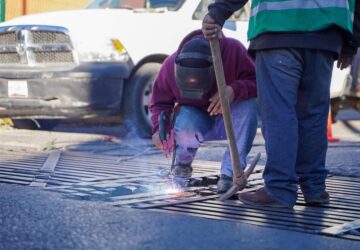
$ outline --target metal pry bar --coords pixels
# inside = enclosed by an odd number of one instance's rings
[[[228,98],[226,94],[226,84],[223,66],[221,55],[220,47],[218,38],[214,38],[209,40],[212,56],[217,85],[222,111],[227,138],[229,145],[231,159],[232,163],[233,177],[233,186],[223,195],[221,200],[225,200],[227,196],[228,198],[235,194],[238,190],[242,190],[246,187],[247,179],[241,166],[240,165],[240,161],[234,133],[232,123],[230,110],[230,106]]]
[[[258,153],[253,160],[249,167],[248,166],[245,170],[244,176],[245,174],[246,179],[248,179],[250,175],[251,175],[257,164],[262,154]],[[220,202],[221,201],[224,201],[232,197],[237,191],[241,191],[239,189],[235,189],[238,187],[235,185],[233,185],[229,190],[229,191],[219,197]]]

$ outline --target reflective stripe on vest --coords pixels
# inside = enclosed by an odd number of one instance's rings
[[[352,32],[354,7],[355,5],[355,0],[253,0],[251,8],[251,15],[249,23],[248,38],[250,40],[262,33],[269,32],[310,32],[324,29],[332,25],[336,25],[347,31]]]

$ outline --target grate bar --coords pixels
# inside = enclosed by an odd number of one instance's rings
[[[217,209],[221,209],[225,212],[229,210],[234,212],[246,210],[250,210],[266,214],[279,215],[285,218],[291,218],[295,217],[306,220],[317,221],[325,221],[330,222],[339,223],[339,221],[350,221],[354,220],[354,216],[350,217],[344,218],[344,220],[339,219],[339,215],[329,213],[325,215],[320,213],[316,211],[309,212],[301,208],[305,207],[296,205],[293,210],[276,209],[268,208],[260,208],[262,207],[256,208],[243,204],[236,206],[224,204],[216,203],[212,201],[207,201],[201,204],[197,203],[193,203],[196,205],[202,205],[202,206],[206,205],[206,207]]]
[[[261,211],[261,213],[256,209],[250,207],[226,208],[225,212],[223,207],[219,207],[203,206],[203,204],[183,204],[175,206],[187,209],[195,209],[201,211],[212,212],[220,216],[225,215],[233,215],[254,217],[258,218],[262,218],[272,222],[274,220],[278,222],[295,223],[302,226],[304,225],[315,226],[319,226],[324,227],[334,225],[331,223],[339,223],[339,220],[334,220],[326,218],[321,219],[317,219],[305,217],[301,214],[292,213],[288,213],[286,210],[282,211]]]
[[[82,179],[94,177],[95,174],[86,172],[76,171],[69,171],[57,170],[55,174],[52,176],[65,177],[63,178],[68,178],[70,177],[78,180],[79,181],[83,180]],[[108,176],[106,175],[97,174],[96,176],[100,177],[99,178]]]
[[[102,176],[92,177],[94,176],[79,179],[80,182],[76,183],[77,186],[98,185],[99,184],[112,182],[121,183],[128,183],[129,181],[140,180],[144,180],[139,177],[151,177],[154,175],[150,174],[134,174],[130,175],[110,175],[112,176],[107,175],[103,177]],[[64,187],[66,187],[66,185],[65,184],[60,187],[48,187],[48,189],[56,189]],[[67,179],[67,177],[63,177],[65,178],[58,178],[61,179]],[[59,175],[60,177],[63,175]],[[56,176],[58,175],[53,175]]]
[[[175,212],[181,212],[192,216],[196,215],[202,217],[207,216],[211,216],[214,218],[221,220],[228,219],[232,219],[233,221],[247,223],[252,224],[254,223],[263,225],[282,226],[286,227],[287,231],[291,227],[292,229],[296,229],[299,231],[304,231],[311,232],[318,231],[325,228],[317,225],[310,225],[304,224],[297,222],[290,222],[279,220],[273,220],[269,221],[269,219],[263,216],[247,216],[235,214],[226,214],[203,210],[185,208],[176,206],[170,206],[162,208],[163,210],[167,210]]]
[[[340,235],[352,230],[359,229],[360,227],[360,219],[357,220],[349,222],[339,225],[324,229],[319,233],[335,236]]]
[[[46,160],[40,169],[38,174],[36,175],[35,176],[30,184],[30,186],[37,187],[45,187],[47,183],[47,180],[49,180],[51,176],[51,175],[54,171],[57,164],[59,160],[61,155],[61,151],[57,150],[51,152],[48,156]]]
[[[28,170],[30,168],[35,168],[40,169],[40,168],[42,165],[42,163],[40,163],[37,165],[22,163],[23,164],[15,163],[6,163],[5,165],[1,165],[0,167],[1,169],[5,169],[14,170],[12,169],[19,170]]]
[[[136,205],[134,206],[134,202],[135,204],[139,203],[148,202],[150,201],[153,202],[167,200],[173,200],[177,198],[172,194],[165,194],[161,195],[158,195],[154,197],[150,197],[133,200],[130,200],[118,201],[111,203],[115,206],[118,206],[131,205],[131,208],[132,207],[143,208],[141,207],[137,207]],[[189,193],[186,198],[187,201],[197,194],[191,193]],[[180,198],[178,197],[177,197],[178,199]],[[183,199],[182,201],[184,201]]]
[[[157,208],[166,206],[170,206],[182,204],[195,202],[198,201],[203,201],[207,200],[214,199],[218,198],[220,195],[216,194],[218,195],[212,195],[204,197],[191,197],[191,198],[174,201],[168,202],[163,202],[155,204],[144,205],[134,206],[137,208],[146,209],[153,208]]]
[[[0,182],[4,183],[13,184],[28,185],[31,181],[32,180],[28,181],[21,181],[14,179],[5,178],[1,178],[1,175],[0,178]]]
[[[89,178],[94,177],[94,175],[98,177],[105,177],[108,175],[104,174],[96,173],[76,171],[77,172],[69,171],[64,171],[61,169],[55,172],[54,176],[58,176],[59,177],[63,176],[66,178],[70,177],[78,180],[79,181],[80,181],[85,178]]]
[[[59,150],[54,150],[56,151],[52,151],[41,168],[40,171],[43,172],[53,172],[59,160],[61,155],[61,151]]]
[[[302,205],[296,204],[293,210],[289,210],[288,213],[290,214],[294,213],[295,214],[299,214],[303,216],[317,217],[324,218],[333,218],[337,219],[343,217],[345,221],[351,221],[358,217],[358,215],[354,214],[349,214],[343,215],[348,211],[340,210],[332,210],[322,209],[318,207],[309,207]],[[237,208],[241,206],[241,207],[245,207],[254,209],[254,207],[243,204],[239,202],[234,203],[230,204],[222,204],[218,202],[214,201],[206,201],[205,203],[206,205],[215,206],[226,206],[235,207]],[[284,212],[284,210],[280,208],[259,207],[255,209],[258,211],[267,211]]]
[[[63,161],[58,165],[63,169],[64,169],[76,171],[76,170],[80,171],[84,171],[85,169],[90,172],[97,173],[107,174],[126,173],[132,174],[141,173],[146,171],[147,173],[150,169],[131,169],[132,167],[123,168],[119,166],[116,166],[116,168],[110,168],[105,165],[92,166],[90,167],[87,165],[83,165],[77,162],[75,162],[71,164],[64,165]],[[153,167],[150,171],[156,171]]]
[[[0,174],[0,178],[11,180],[19,180],[30,181],[34,178],[31,177],[21,176],[11,175],[13,176],[5,175]]]
[[[121,180],[124,178],[128,180],[130,179],[133,180],[137,180],[142,178],[143,177],[152,177],[155,175],[151,173],[142,173],[140,174],[128,174],[116,175],[112,175],[104,177],[93,177],[81,180],[85,183],[88,183],[102,181],[108,181],[117,180],[115,181]]]
[[[337,198],[332,195],[330,199],[331,200],[331,204],[335,205],[336,204],[342,204],[352,206],[356,206],[354,207],[360,206],[360,204],[356,198],[357,197],[352,197],[350,198],[346,196],[345,196],[342,198],[338,196]],[[302,202],[300,203],[305,204],[304,198],[301,195],[296,202]]]
[[[33,160],[19,159],[15,160],[17,159],[0,159],[2,163],[0,164],[2,164],[6,163],[4,164],[24,165],[34,164],[38,165],[36,164],[40,164],[42,165],[44,161],[44,159]]]
[[[34,175],[35,177],[36,172],[27,173],[25,172],[20,172],[4,171],[0,171],[0,176],[5,177],[23,177],[27,178],[25,177],[33,178]]]
[[[327,182],[328,183],[330,183],[335,186],[346,187],[360,187],[359,183],[356,183],[345,180],[341,180],[340,182],[340,180],[330,179],[328,177]]]
[[[113,197],[112,199],[114,202],[119,201],[133,199],[134,203],[133,201],[134,204],[137,203],[135,199],[141,198],[154,197],[158,195],[164,195],[166,192],[166,190],[158,190],[160,191],[155,191],[142,193],[132,194],[125,196]],[[206,190],[206,188],[202,187],[191,187],[183,190],[181,194],[185,194],[190,192],[198,192]],[[112,203],[115,204],[117,203]],[[174,195],[176,195],[175,193]],[[187,195],[183,195],[185,196]]]
[[[167,210],[156,208],[151,210],[154,211],[172,213],[194,216],[203,218],[219,220],[223,221],[238,222],[245,223],[258,226],[263,226],[278,229],[289,230],[289,228],[287,225],[279,224],[273,224],[267,223],[262,220],[250,220],[242,218],[230,217],[232,216],[226,217],[220,217],[209,213],[209,214],[203,213],[205,214],[196,214],[192,215],[187,212],[182,211],[178,209],[173,209],[177,207],[172,207],[165,209]],[[292,228],[292,231],[302,232],[309,233],[313,233],[313,228],[307,228],[303,227],[305,228]]]
[[[220,217],[215,215],[207,214],[192,214],[188,212],[179,210],[174,207],[167,207],[166,209],[158,208],[150,209],[153,211],[164,212],[174,214],[181,214],[183,215],[199,217],[209,219],[225,221],[245,223],[248,224],[270,228],[289,230],[289,226],[285,224],[286,225],[276,223],[272,224],[267,222],[268,221],[251,220],[244,218],[224,217]],[[314,234],[315,233],[322,230],[321,227],[318,231],[313,228],[301,227],[291,227],[291,231]],[[349,235],[343,234],[345,235],[341,235],[341,238],[352,240],[360,240],[358,236],[353,235]]]

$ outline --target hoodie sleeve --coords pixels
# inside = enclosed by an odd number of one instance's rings
[[[152,132],[153,134],[158,131],[159,127],[159,123],[158,121],[159,115],[162,111],[166,111],[171,113],[175,103],[175,97],[170,87],[174,84],[174,55],[167,58],[164,62],[154,82],[152,94],[150,104],[151,120],[152,126]]]
[[[222,47],[224,48],[223,52],[224,72],[228,82],[227,84],[233,88],[235,96],[235,100],[242,100],[252,98],[257,96],[257,92],[255,71],[255,67],[253,59],[249,56],[245,47],[238,41],[234,39],[227,39]]]
[[[222,26],[225,22],[234,12],[238,10],[245,5],[248,1],[249,0],[216,0],[215,3],[209,5],[208,8],[208,12],[209,14],[216,22],[217,23]]]

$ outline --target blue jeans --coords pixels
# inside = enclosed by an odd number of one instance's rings
[[[191,164],[201,143],[208,140],[226,140],[226,132],[222,115],[210,116],[208,112],[202,111],[194,107],[188,106],[181,106],[176,118],[174,126],[174,134],[176,142],[176,162],[183,164]],[[251,149],[254,138],[256,134],[257,126],[257,103],[255,98],[233,102],[230,107],[232,120],[236,142],[239,153],[240,162],[242,167],[246,168],[246,157]],[[232,164],[229,149],[227,149],[224,154],[221,166],[221,174],[223,174],[232,177]]]
[[[297,197],[297,186],[300,185],[304,195],[308,197],[318,197],[325,189],[325,181],[328,172],[325,168],[325,163],[327,147],[327,119],[329,111],[330,86],[334,57],[330,52],[306,49],[276,49],[270,50],[258,51],[256,55],[256,73],[258,92],[259,111],[262,122],[262,131],[265,141],[267,160],[263,176],[267,193],[277,200],[291,207],[295,204]]]

